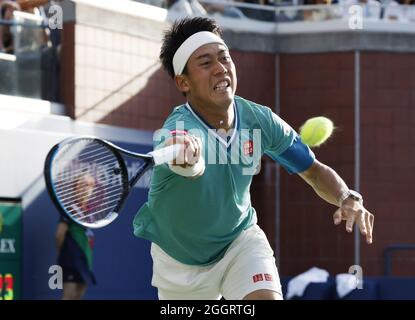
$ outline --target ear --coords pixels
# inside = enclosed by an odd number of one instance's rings
[[[186,93],[190,90],[189,81],[185,75],[178,75],[177,77],[176,75],[174,79],[175,83],[175,84],[179,91],[183,92],[181,93]]]

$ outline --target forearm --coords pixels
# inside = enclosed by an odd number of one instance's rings
[[[328,166],[321,163],[316,160],[312,167],[300,175],[315,191],[319,196],[327,202],[332,204],[336,206],[340,206],[340,200],[344,193],[348,191],[348,187],[344,181],[333,169]]]

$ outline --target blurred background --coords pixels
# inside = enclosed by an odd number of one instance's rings
[[[347,273],[352,265],[361,266],[364,288],[351,291],[342,299],[415,299],[415,227],[413,186],[415,182],[415,148],[411,147],[415,140],[415,1],[339,0],[292,0],[288,1],[256,0],[235,1],[221,0],[68,0],[58,1],[36,0],[0,1],[0,299],[59,299],[62,291],[49,289],[49,268],[56,263],[55,231],[59,216],[46,192],[43,177],[43,165],[47,153],[54,144],[70,135],[89,134],[99,136],[130,150],[145,152],[152,148],[152,136],[174,107],[185,102],[157,60],[163,33],[175,19],[187,16],[211,16],[219,22],[237,68],[238,82],[237,94],[270,107],[297,130],[307,118],[323,115],[332,119],[337,127],[334,136],[315,152],[318,159],[331,166],[345,179],[347,184],[364,195],[366,207],[375,215],[374,244],[369,247],[358,234],[351,235],[331,221],[335,207],[325,203],[297,176],[291,176],[268,158],[263,159],[262,170],[254,179],[251,190],[259,221],[273,246],[285,293],[290,280],[313,267],[321,268],[329,273],[327,281],[309,285],[300,299],[340,299],[336,286],[336,275]],[[94,269],[99,284],[88,288],[86,299],[157,299],[156,291],[151,285],[151,261],[148,242],[132,235],[132,219],[146,198],[146,184],[135,187],[120,218],[108,227],[95,232]]]

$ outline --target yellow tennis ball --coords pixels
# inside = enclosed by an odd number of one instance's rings
[[[334,129],[333,122],[329,119],[325,117],[319,116],[321,117],[316,117],[308,119],[302,126],[300,129],[300,135],[301,139],[304,143],[310,147],[317,147],[324,143],[331,135]]]

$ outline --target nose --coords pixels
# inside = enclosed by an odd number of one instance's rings
[[[215,74],[223,74],[221,73],[226,74],[228,72],[226,66],[219,61],[217,61],[215,68]]]

